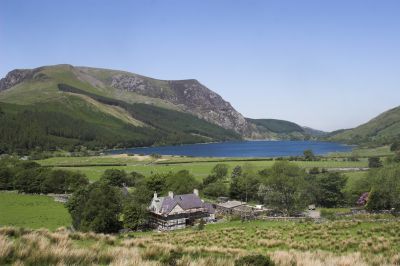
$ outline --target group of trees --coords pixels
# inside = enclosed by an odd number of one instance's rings
[[[370,170],[368,174],[359,180],[355,186],[355,190],[358,190],[358,192],[368,192],[367,199],[365,202],[365,207],[369,210],[375,211],[380,210],[390,210],[394,208],[398,211],[400,207],[400,165],[396,163],[394,164],[390,164],[380,168]]]
[[[228,185],[227,183],[228,169],[227,165],[223,164],[217,164],[212,170],[210,175],[209,175],[204,179],[202,184],[201,187],[204,194],[211,197],[226,196],[228,196]]]
[[[118,100],[90,93],[86,91],[63,84],[59,84],[59,90],[65,92],[72,92],[85,95],[104,104],[122,108],[134,118],[145,123],[146,127],[135,126],[107,114],[99,115],[81,99],[74,97],[68,98],[68,108],[64,108],[61,103],[54,101],[33,105],[21,105],[0,103],[0,154],[27,154],[33,150],[52,151],[59,149],[73,151],[80,146],[84,146],[91,150],[159,145],[197,143],[212,140],[221,141],[225,140],[240,139],[239,135],[231,130],[225,129],[189,114],[167,109],[152,105],[139,103],[131,104]]]
[[[339,173],[332,173],[315,169],[311,169],[309,173],[299,167],[295,164],[287,161],[277,161],[271,168],[267,168],[257,172],[250,164],[234,167],[231,173],[230,183],[227,179],[228,173],[228,169],[227,165],[221,164],[217,164],[212,170],[211,174],[205,178],[202,184],[202,190],[205,195],[211,197],[228,196],[233,199],[244,201],[250,201],[263,203],[280,210],[289,215],[301,210],[310,203],[314,203],[320,206],[327,207],[334,207],[341,206],[346,204],[344,189],[348,178]]]
[[[67,207],[72,217],[74,227],[79,230],[84,231],[104,232],[108,233],[115,232],[123,228],[134,230],[142,228],[146,225],[148,212],[147,208],[154,192],[165,194],[169,191],[173,191],[178,194],[192,193],[194,188],[198,188],[200,184],[187,170],[183,170],[164,174],[156,174],[146,177],[136,172],[128,173],[122,170],[111,169],[105,171],[100,180],[89,185],[82,187],[76,191],[68,202]],[[129,186],[129,193],[123,193],[121,188],[125,186]]]
[[[75,172],[60,170],[55,170],[41,166],[34,162],[26,162],[13,159],[0,160],[0,190],[16,190],[20,192],[29,193],[72,193],[80,187],[89,184],[88,179],[82,174]]]

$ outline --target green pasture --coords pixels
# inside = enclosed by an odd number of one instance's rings
[[[68,170],[79,171],[87,175],[90,180],[98,180],[106,169],[110,169],[111,168],[124,170],[128,172],[135,171],[143,174],[147,176],[154,173],[158,173],[175,172],[181,170],[188,170],[199,180],[201,180],[207,176],[215,165],[221,163],[228,165],[230,172],[235,166],[239,165],[242,166],[247,164],[254,168],[255,172],[272,166],[275,161],[242,161],[238,160],[233,161],[221,160],[223,161],[204,162],[200,161],[180,163],[170,163],[163,161],[158,163],[138,162],[130,163],[125,166],[93,166],[71,167],[62,167],[62,164],[51,164],[55,167]],[[324,168],[359,168],[368,166],[368,162],[366,161],[353,162],[333,160],[326,161],[299,161],[293,162],[303,168],[309,169],[313,167]],[[103,159],[102,158],[102,163],[109,162]],[[66,160],[65,159],[65,164],[71,163]],[[74,157],[71,161],[77,160]],[[45,165],[48,163],[39,162]],[[113,161],[117,163],[121,161]]]
[[[30,228],[34,229],[39,228],[45,228],[53,230],[63,226],[67,226],[71,224],[71,219],[69,214],[63,204],[54,201],[51,197],[39,195],[31,195],[19,194],[11,192],[0,192],[0,226],[12,226]]]

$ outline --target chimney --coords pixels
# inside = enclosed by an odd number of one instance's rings
[[[174,197],[174,193],[171,191],[169,191],[168,194],[169,197],[173,198]]]
[[[193,192],[195,195],[199,196],[199,192],[198,189],[194,189]]]
[[[157,199],[158,195],[157,197],[157,192],[155,190],[153,197],[155,199]]]

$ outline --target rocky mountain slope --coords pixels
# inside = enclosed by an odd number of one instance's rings
[[[165,104],[160,106],[190,113],[200,118],[224,128],[229,129],[241,134],[248,134],[251,129],[244,117],[219,95],[209,89],[194,79],[186,80],[158,80],[127,72],[83,67],[75,67],[67,65],[61,65],[52,67],[43,67],[31,70],[12,70],[6,77],[0,81],[0,91],[9,89],[14,86],[24,81],[35,80],[45,80],[50,77],[46,75],[46,71],[52,68],[57,68],[62,69],[80,81],[89,85],[102,94],[108,89],[113,96],[122,100],[147,103],[155,103],[154,99],[158,99]],[[124,100],[124,95],[130,95]],[[135,95],[142,96],[135,99]]]

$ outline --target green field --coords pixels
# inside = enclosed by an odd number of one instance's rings
[[[354,156],[355,157],[368,157],[375,156],[384,157],[392,155],[394,155],[394,151],[390,151],[390,146],[386,145],[387,146],[382,146],[374,148],[367,148],[359,147],[355,148],[350,152],[331,153],[327,155],[327,157],[331,157],[342,158]]]
[[[29,228],[46,228],[53,230],[63,226],[69,226],[71,223],[71,219],[69,214],[63,204],[55,202],[51,197],[36,195],[27,195],[8,192],[0,192],[0,226],[15,226]]]
[[[127,156],[123,157],[109,156],[100,156],[96,157],[58,157],[37,161],[41,164],[68,170],[79,171],[87,175],[90,180],[98,180],[104,171],[111,168],[124,170],[128,172],[135,171],[143,174],[147,176],[153,173],[160,173],[173,172],[185,169],[190,171],[199,181],[207,176],[215,165],[219,163],[223,163],[228,165],[230,172],[237,164],[242,166],[246,164],[250,165],[257,171],[270,167],[275,161],[268,159],[260,159],[256,158],[252,159],[236,158],[199,158],[163,156],[162,159],[156,160],[148,156]],[[355,162],[344,161],[341,159],[330,158],[322,161],[295,161],[294,163],[303,168],[309,169],[313,167],[324,168],[354,168],[367,167],[368,163],[366,159]],[[95,166],[99,164],[126,164],[126,166]],[[61,167],[64,165],[76,165],[76,167]]]

